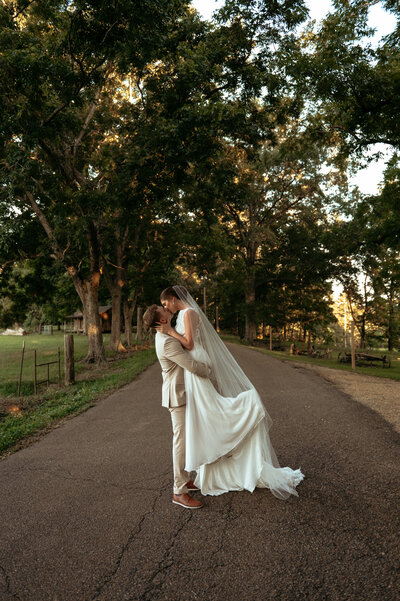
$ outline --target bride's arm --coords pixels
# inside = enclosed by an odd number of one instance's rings
[[[190,309],[185,312],[184,317],[185,335],[181,335],[173,328],[169,325],[162,325],[156,328],[157,330],[165,334],[167,334],[175,338],[180,342],[182,346],[188,350],[192,350],[194,347],[193,334],[192,329],[191,316],[188,314],[193,312]]]

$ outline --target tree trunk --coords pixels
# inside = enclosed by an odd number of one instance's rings
[[[88,334],[88,321],[87,310],[84,304],[82,311],[83,315],[83,334],[87,336]]]
[[[391,301],[390,306],[389,314],[388,329],[388,351],[392,351],[393,349],[394,344],[393,342],[394,338],[393,333],[393,305]]]
[[[142,307],[138,307],[137,310],[137,324],[136,339],[140,341],[143,337],[143,330],[142,311]]]
[[[66,386],[67,386],[75,382],[74,357],[74,339],[72,334],[65,334],[64,337],[64,381]]]
[[[299,326],[298,333],[298,341],[301,342],[302,340],[302,323],[301,321]]]
[[[122,250],[121,245],[117,243],[115,247],[116,251],[116,259],[117,263],[114,267],[116,268],[114,276],[111,275],[108,265],[103,256],[102,262],[103,272],[106,284],[111,296],[112,302],[112,316],[110,340],[109,346],[112,351],[119,352],[127,352],[121,342],[121,312],[122,288],[125,282],[125,278],[123,277],[122,256]]]
[[[103,340],[101,318],[99,314],[98,293],[100,278],[100,273],[96,271],[92,272],[90,280],[82,280],[78,275],[75,269],[72,267],[67,270],[74,284],[76,290],[82,302],[83,324],[84,333],[88,336],[88,352],[85,361],[89,363],[101,363],[106,361]]]
[[[388,351],[392,351],[394,344],[394,329],[395,331],[394,324],[394,290],[393,279],[390,280],[389,300],[389,304],[388,327]]]
[[[99,235],[99,242],[101,249],[101,260],[103,272],[106,284],[112,299],[112,318],[110,342],[110,349],[116,352],[127,352],[121,341],[121,315],[122,289],[126,284],[127,275],[124,263],[124,253],[128,242],[129,226],[126,226],[122,232],[117,226],[114,232],[115,241],[114,242],[114,262],[112,263],[106,259],[104,240]],[[114,269],[110,270],[111,265]]]
[[[361,324],[360,329],[360,349],[365,349],[366,347],[366,318],[365,311],[362,316]]]
[[[98,290],[100,279],[100,256],[96,226],[93,220],[88,219],[86,226],[86,233],[90,262],[90,280],[83,279],[79,268],[69,262],[68,257],[59,242],[46,216],[30,191],[25,191],[25,196],[38,218],[50,241],[54,254],[63,264],[74,285],[83,305],[84,329],[88,336],[88,352],[85,361],[99,363],[105,362],[105,354],[103,342],[101,323],[98,307]],[[70,184],[73,189],[81,177],[81,185],[85,180],[74,168],[69,174],[65,168],[67,163],[61,165],[69,186]]]
[[[123,303],[124,321],[125,344],[126,344],[128,348],[133,346],[132,327],[132,319],[133,315],[136,305],[136,299],[130,304],[126,298]]]
[[[257,329],[255,317],[255,278],[253,273],[249,273],[247,277],[246,283],[245,298],[246,307],[245,318],[245,333],[244,337],[246,341],[251,342],[256,338],[257,334]]]
[[[99,314],[98,295],[98,290],[100,275],[98,274],[93,274],[91,280],[84,282],[85,294],[85,301],[84,305],[87,319],[88,345],[88,353],[85,359],[86,362],[91,363],[101,363],[106,360],[103,341],[101,319]]]
[[[215,310],[215,328],[218,334],[220,332],[219,319],[219,312],[218,305],[216,305]]]
[[[112,287],[112,317],[111,330],[110,343],[109,345],[111,350],[118,352],[126,352],[125,348],[121,342],[121,287],[118,285]]]

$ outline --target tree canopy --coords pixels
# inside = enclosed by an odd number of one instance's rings
[[[398,209],[399,75],[398,28],[376,48],[368,44],[368,2],[339,2],[318,28],[308,21],[305,1],[228,0],[209,22],[202,19],[186,0],[163,2],[120,0],[114,2],[6,1],[0,5],[0,298],[0,320],[3,327],[36,314],[36,320],[60,321],[81,304],[89,340],[88,361],[105,360],[98,301],[113,304],[111,348],[122,351],[122,322],[130,346],[132,315],[137,306],[156,301],[159,293],[168,283],[185,282],[202,300],[216,326],[238,331],[251,342],[266,325],[288,332],[296,326],[301,337],[324,333],[332,319],[332,280],[342,282],[364,341],[366,322],[397,345],[399,221]],[[394,149],[379,195],[364,197],[348,188],[347,166],[379,141]],[[361,273],[369,273],[369,302],[359,289]],[[387,0],[383,6],[398,17],[398,4]]]

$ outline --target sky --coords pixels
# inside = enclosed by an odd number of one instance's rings
[[[373,194],[377,193],[379,184],[382,180],[382,176],[386,161],[390,156],[390,150],[386,149],[384,145],[379,145],[379,150],[384,153],[383,157],[370,163],[367,168],[359,170],[357,174],[350,180],[352,184],[358,186],[361,192],[367,194]],[[392,32],[395,26],[395,17],[383,10],[382,5],[379,3],[370,8],[369,19],[369,24],[377,29],[375,36],[369,40],[375,44],[384,36]],[[331,0],[305,0],[310,12],[310,18],[318,21],[323,18],[332,7]],[[191,0],[194,6],[204,18],[209,19],[214,11],[224,4],[224,0]]]

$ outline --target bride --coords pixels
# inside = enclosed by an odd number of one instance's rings
[[[290,494],[297,495],[296,487],[304,477],[300,469],[294,470],[288,467],[281,468],[271,444],[268,431],[272,422],[262,403],[259,394],[219,337],[203,312],[185,288],[181,286],[173,286],[164,290],[161,295],[161,304],[172,313],[179,311],[175,328],[164,324],[157,329],[178,339],[182,345],[195,359],[210,364],[214,374],[213,381],[201,378],[185,370],[186,407],[186,471],[197,471],[195,484],[203,494],[218,495],[231,491],[247,489],[252,492],[256,487],[269,488],[274,495],[280,498],[287,498]]]

